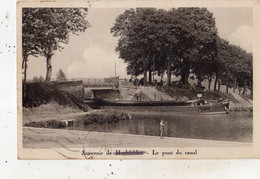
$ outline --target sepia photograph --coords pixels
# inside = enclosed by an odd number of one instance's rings
[[[114,158],[233,158],[230,149],[240,151],[254,148],[253,103],[253,41],[254,37],[253,20],[253,7],[177,7],[173,6],[159,7],[94,7],[87,5],[83,7],[34,7],[20,6],[18,12],[18,36],[21,40],[18,46],[20,53],[17,60],[18,89],[18,108],[20,112],[18,118],[18,153],[20,159],[67,159],[84,158],[89,159]],[[225,155],[216,156],[204,151],[212,150],[213,147],[215,152],[226,151]],[[243,155],[236,154],[234,158],[243,158]]]

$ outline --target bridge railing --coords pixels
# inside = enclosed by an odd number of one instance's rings
[[[80,85],[80,83],[85,87],[118,87],[119,85],[119,78],[111,77],[109,78],[72,78],[61,81],[57,79],[52,79],[51,82],[62,85],[63,83],[64,85],[69,84],[67,85],[71,84],[71,85],[75,83],[75,84]],[[35,82],[32,80],[28,80],[28,82]]]
[[[119,85],[119,81],[117,79],[113,78],[84,78],[82,79],[83,85],[83,86],[88,87],[114,87]]]

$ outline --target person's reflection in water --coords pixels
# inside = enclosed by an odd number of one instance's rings
[[[163,138],[164,130],[164,121],[162,119],[160,122],[160,138]]]

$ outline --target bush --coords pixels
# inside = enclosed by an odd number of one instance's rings
[[[101,111],[103,112],[98,112],[81,116],[77,119],[75,121],[75,126],[79,127],[80,126],[86,126],[92,124],[96,124],[111,123],[115,123],[120,121],[121,120],[128,120],[129,118],[129,117],[126,113],[113,111]]]
[[[121,120],[127,120],[129,119],[129,115],[127,113],[123,112],[116,111],[112,111],[104,110],[106,111],[101,111],[77,117],[74,122],[74,126],[79,127],[83,127],[92,124],[114,123],[116,123],[120,121]],[[65,127],[65,123],[59,120],[46,120],[48,121],[32,122],[25,124],[25,126],[29,127],[48,128],[61,128]]]
[[[23,93],[23,107],[37,107],[41,105],[42,104],[46,104],[53,100],[60,104],[61,105],[69,106],[71,107],[80,109],[84,111],[89,111],[91,108],[85,104],[79,99],[75,96],[67,92],[61,90],[56,87],[55,84],[43,82],[35,82],[31,83],[22,84],[24,85],[25,93]]]
[[[30,127],[46,128],[60,128],[65,127],[65,123],[61,121],[57,120],[48,120],[46,121],[34,122],[30,122],[26,124],[25,125],[25,126]]]

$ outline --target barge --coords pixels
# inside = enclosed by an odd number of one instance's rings
[[[180,101],[131,101],[115,100],[93,99],[87,99],[89,100],[85,100],[85,103],[94,109],[111,109],[129,111],[156,111],[165,112],[163,111],[183,112],[187,113],[194,112],[205,113],[210,114],[211,112],[214,113],[228,113],[229,106],[229,102],[228,100],[218,101],[208,101],[201,99],[196,100]]]

